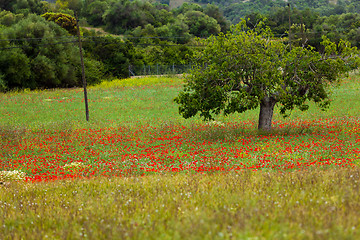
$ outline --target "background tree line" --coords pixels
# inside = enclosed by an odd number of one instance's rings
[[[81,26],[90,28],[82,28],[83,41],[87,77],[90,84],[98,82],[102,79],[128,77],[128,65],[189,64],[198,37],[203,38],[228,32],[230,28],[230,21],[235,22],[244,16],[249,29],[254,28],[261,20],[270,27],[275,36],[282,38],[290,38],[293,45],[310,45],[321,51],[321,36],[325,35],[332,41],[347,40],[359,48],[360,42],[360,13],[355,13],[358,8],[358,1],[340,1],[335,5],[326,0],[316,1],[304,0],[290,1],[290,9],[284,1],[252,0],[246,2],[214,0],[210,1],[202,0],[195,0],[191,3],[186,3],[176,9],[170,9],[168,1],[134,0],[61,0],[48,1],[34,0],[2,0],[0,4],[0,78],[0,89],[4,91],[16,88],[38,88],[71,87],[81,85],[79,64],[78,49],[73,36],[76,32],[74,14],[78,14]],[[236,17],[231,17],[227,9],[235,13],[239,6],[242,10],[237,12]],[[104,34],[92,28],[103,29],[109,34]],[[289,36],[289,12],[291,21],[291,28]],[[20,65],[25,67],[19,69]]]
[[[293,8],[284,7],[270,14],[253,13],[246,16],[247,23],[248,27],[253,28],[261,21],[264,21],[266,25],[270,27],[274,34],[279,37],[289,37],[289,30],[293,44],[301,44],[310,45],[320,50],[321,37],[325,35],[332,41],[337,42],[341,39],[349,41],[354,46],[360,47],[360,13],[346,13],[338,15],[322,16],[310,9],[300,10]],[[291,30],[289,24],[289,16],[290,14]]]
[[[360,2],[356,0],[339,0],[335,1],[327,0],[290,0],[286,1],[282,0],[251,0],[247,1],[239,0],[193,0],[193,2],[203,4],[214,4],[220,8],[224,13],[225,17],[229,20],[234,24],[238,23],[240,20],[242,18],[249,14],[256,12],[262,14],[269,14],[273,12],[278,10],[276,9],[285,7],[289,4],[294,7],[300,10],[310,9],[315,12],[321,16],[327,16],[346,13],[356,13],[360,12]]]

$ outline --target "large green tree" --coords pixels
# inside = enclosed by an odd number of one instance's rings
[[[92,41],[87,41],[83,43],[83,46],[87,57],[97,60],[102,62],[105,73],[109,76],[118,77],[128,77],[129,71],[129,65],[138,63],[142,64],[142,60],[140,55],[136,54],[135,49],[132,43],[128,41],[124,41],[116,37],[107,36],[105,37],[98,37]]]
[[[76,20],[73,16],[66,14],[62,13],[58,13],[48,12],[40,16],[45,18],[46,20],[55,22],[57,24],[68,31],[71,35],[77,35]]]
[[[214,18],[220,26],[222,32],[225,32],[229,30],[230,22],[226,20],[226,19],[221,11],[219,7],[213,4],[208,4],[205,9],[204,12],[204,13],[210,17]]]
[[[79,50],[74,41],[65,30],[53,22],[47,21],[43,18],[39,16],[30,14],[30,15],[20,20],[15,21],[9,26],[0,26],[0,39],[2,39],[0,46],[0,90],[4,91],[16,88],[44,88],[67,87],[81,86],[81,74],[79,54]],[[101,69],[103,68],[99,62],[91,59],[85,59],[87,78],[89,84],[96,82],[102,77]],[[9,18],[8,13],[4,15],[0,13],[0,24],[3,22],[1,16]],[[16,17],[11,18],[16,20]]]
[[[179,112],[186,118],[194,116],[199,112],[201,117],[212,120],[214,114],[224,113],[225,115],[236,112],[243,112],[260,106],[259,123],[258,127],[262,130],[270,130],[275,104],[279,105],[281,114],[285,116],[296,107],[302,110],[307,110],[309,101],[317,103],[321,109],[326,109],[330,101],[328,89],[329,84],[338,82],[342,74],[348,71],[358,63],[356,48],[351,48],[349,43],[342,41],[336,44],[324,38],[322,43],[325,49],[323,53],[316,52],[312,48],[296,47],[291,48],[280,40],[273,38],[271,31],[260,24],[254,29],[247,29],[246,24],[243,20],[227,34],[221,34],[217,37],[213,36],[205,40],[199,40],[205,46],[195,54],[194,67],[188,76],[184,90],[174,99],[179,105]]]
[[[190,33],[194,35],[194,36],[203,37],[207,37],[211,35],[216,35],[221,31],[221,27],[215,19],[211,17],[200,11],[189,11],[184,14],[184,18],[185,22],[189,27]]]
[[[139,26],[143,27],[149,24],[151,24],[157,27],[167,24],[171,15],[167,11],[163,9],[161,5],[156,5],[152,4],[148,1],[140,1],[120,0],[111,2],[109,8],[105,12],[103,16],[104,21],[106,24],[106,28],[107,30],[117,34],[126,32],[131,30]]]
[[[85,8],[83,12],[83,13],[86,17],[86,18],[89,23],[90,24],[94,26],[100,26],[105,24],[103,20],[103,16],[106,11],[109,7],[109,5],[108,1],[104,0],[97,0],[91,1],[89,0],[85,2]]]

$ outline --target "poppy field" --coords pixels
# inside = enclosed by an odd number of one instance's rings
[[[109,127],[98,129],[44,130],[38,131],[10,129],[4,130],[5,140],[2,144],[1,153],[2,163],[1,168],[7,171],[17,170],[25,173],[25,181],[44,181],[84,177],[141,176],[157,173],[202,173],[225,172],[248,170],[256,171],[261,170],[283,172],[303,170],[317,168],[323,169],[328,167],[341,168],[352,168],[356,166],[360,157],[360,124],[359,119],[349,117],[341,119],[328,119],[317,121],[282,123],[277,126],[279,133],[274,133],[267,135],[258,135],[250,129],[257,128],[253,122],[245,122],[241,125],[237,124],[222,124],[215,122],[211,122],[207,125],[197,125],[189,127],[173,125],[165,125],[158,127],[145,125],[132,129],[128,127]],[[9,141],[5,141],[8,134]],[[236,132],[240,129],[245,132]],[[18,139],[12,135],[17,134]]]
[[[215,121],[203,122],[200,118],[184,119],[180,117],[173,99],[182,87],[183,81],[182,77],[166,77],[117,80],[88,88],[90,121],[86,123],[82,89],[66,89],[13,92],[0,95],[0,213],[3,217],[0,221],[0,239],[339,239],[360,237],[360,218],[356,215],[360,208],[360,169],[360,76],[354,73],[345,78],[341,86],[332,88],[333,101],[328,111],[322,112],[313,104],[307,112],[295,111],[285,120],[275,111],[272,132],[258,132],[257,127],[258,110],[227,116],[217,116]]]
[[[285,172],[317,168],[352,168],[357,166],[360,156],[360,117],[355,114],[346,114],[346,109],[339,105],[349,103],[352,111],[355,103],[359,85],[355,79],[343,86],[348,88],[348,92],[337,90],[349,98],[339,103],[334,102],[326,117],[316,118],[308,113],[310,117],[294,117],[286,120],[275,116],[272,133],[257,133],[256,111],[249,113],[242,121],[241,116],[221,117],[215,121],[203,122],[199,119],[183,120],[176,114],[176,104],[171,101],[181,86],[181,79],[151,79],[146,80],[132,79],[127,80],[128,85],[113,87],[103,84],[90,90],[90,113],[95,119],[89,123],[81,119],[83,103],[81,89],[23,93],[1,96],[2,108],[1,145],[0,156],[2,160],[0,168],[6,171],[19,171],[25,174],[24,181],[45,181],[72,178],[88,178],[102,176],[142,176],[157,173],[195,173],[234,172],[246,170],[259,171],[259,170]],[[143,85],[136,86],[140,81],[146,81]]]

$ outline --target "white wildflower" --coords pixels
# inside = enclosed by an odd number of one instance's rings
[[[219,121],[210,121],[206,123],[206,125],[211,126],[224,126],[225,124]]]
[[[77,168],[86,167],[83,163],[79,162],[74,162],[64,165],[65,170],[66,169],[73,168]]]
[[[11,171],[0,171],[0,182],[2,181],[19,180],[24,180],[26,176],[26,174],[25,173],[18,170],[15,170]]]

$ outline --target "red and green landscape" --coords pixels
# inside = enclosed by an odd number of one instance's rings
[[[360,78],[356,72],[343,79],[341,87],[333,88],[332,103],[328,111],[323,112],[311,105],[308,112],[294,111],[289,118],[282,119],[275,108],[272,132],[258,132],[257,124],[258,109],[226,117],[218,116],[215,121],[203,122],[200,118],[184,119],[178,114],[177,106],[173,101],[183,85],[183,78],[172,76],[118,80],[91,87],[88,92],[89,98],[90,121],[86,123],[82,89],[67,89],[13,92],[0,95],[0,154],[1,162],[0,213],[5,217],[0,220],[0,239],[121,239],[355,239],[360,236],[359,203],[360,118],[359,114]]]

